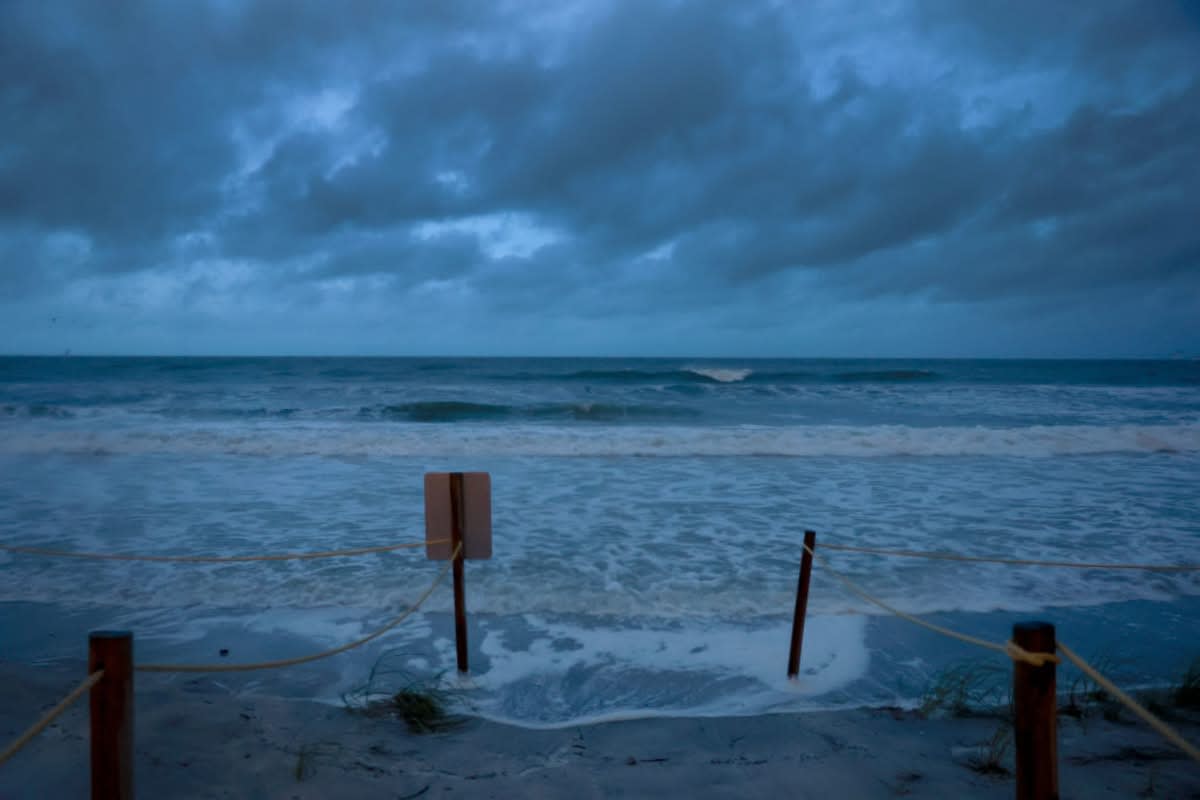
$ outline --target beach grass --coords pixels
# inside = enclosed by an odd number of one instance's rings
[[[343,702],[347,709],[373,717],[392,717],[402,720],[411,733],[422,734],[444,732],[461,726],[466,721],[464,716],[452,713],[451,709],[461,703],[457,693],[445,685],[443,672],[433,675],[422,674],[409,665],[411,660],[408,655],[400,651],[386,651],[376,660],[364,683],[342,694]]]
[[[1058,709],[1059,715],[1074,718],[1082,723],[1099,711],[1106,720],[1114,722],[1119,721],[1120,707],[1110,695],[1092,679],[1081,671],[1076,671],[1067,690],[1066,700]],[[1110,654],[1099,654],[1091,657],[1090,662],[1101,673],[1107,675],[1112,673],[1117,665],[1116,661]]]
[[[965,661],[951,666],[936,673],[929,685],[922,694],[917,710],[924,717],[943,716],[962,717],[985,713],[989,710],[1005,705],[1008,694],[1008,672],[996,664],[977,661]]]
[[[1007,764],[1007,760],[1013,744],[1013,729],[1009,720],[1005,719],[998,726],[977,754],[968,761],[968,766],[977,773],[1001,777],[1007,776],[1012,773]]]
[[[1180,682],[1172,691],[1171,698],[1175,707],[1192,710],[1200,710],[1200,656],[1196,656],[1186,670]]]
[[[343,752],[343,746],[335,741],[320,741],[301,745],[296,751],[296,760],[294,768],[294,777],[297,782],[304,782],[315,775],[318,762],[323,761],[336,764]]]

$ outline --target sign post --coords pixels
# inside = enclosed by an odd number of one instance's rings
[[[133,635],[127,631],[94,631],[88,635],[88,674],[103,670],[104,675],[89,692],[91,795],[94,800],[133,800],[134,713],[133,698]]]
[[[464,576],[465,559],[489,559],[492,551],[490,474],[481,472],[426,473],[424,480],[426,519],[426,557],[435,560],[452,559],[456,655],[458,672],[466,674],[469,668]]]
[[[1017,800],[1055,800],[1059,797],[1058,780],[1056,667],[1052,661],[1038,666],[1013,660],[1013,737],[1015,745],[1015,779]],[[1056,650],[1056,634],[1054,624],[1032,621],[1013,625],[1012,642],[1029,652],[1053,654]]]
[[[800,660],[801,656],[814,549],[816,548],[815,532],[807,529],[804,534],[804,550],[802,556],[794,612],[792,634],[788,660],[787,677],[794,680],[798,677]]]
[[[453,587],[457,668],[460,673],[469,672],[465,602],[463,526],[465,514],[465,507],[463,495],[463,473],[451,473],[450,477],[451,531]]]

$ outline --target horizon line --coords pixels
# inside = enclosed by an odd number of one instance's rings
[[[974,356],[882,355],[876,356],[854,355],[797,355],[791,356],[769,355],[629,355],[625,354],[605,355],[576,354],[572,355],[506,354],[502,355],[460,354],[261,354],[213,353],[190,354],[168,353],[101,353],[91,352],[77,353],[68,351],[61,353],[0,353],[0,358],[37,358],[60,359],[75,358],[144,359],[165,358],[188,359],[465,359],[479,360],[488,359],[578,359],[673,360],[703,359],[717,361],[828,360],[929,361],[1200,361],[1200,354],[1189,355],[1179,352],[1169,355],[1114,356],[1110,355],[1074,356]]]

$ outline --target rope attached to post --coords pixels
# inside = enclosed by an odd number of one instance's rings
[[[821,543],[822,549],[880,555],[966,562],[994,563],[1012,565],[1086,569],[1095,570],[1133,570],[1163,572],[1179,572],[1200,571],[1200,564],[1159,565],[1124,563],[1078,562],[990,557],[979,557],[940,552],[901,550]]]
[[[218,556],[166,556],[123,554],[107,554],[59,550],[0,544],[0,551],[29,555],[93,560],[186,563],[236,563],[293,560],[306,560],[364,555],[448,543],[447,539],[409,543],[302,553],[287,553],[274,555]]]
[[[213,664],[197,665],[175,664],[153,664],[135,665],[135,671],[144,672],[178,672],[195,673],[251,671],[285,667],[315,661],[345,652],[370,642],[396,627],[417,611],[445,578],[461,548],[461,543],[454,551],[446,565],[428,588],[411,607],[379,629],[364,637],[332,649],[300,657],[245,664]]]
[[[104,674],[104,670],[98,670],[88,676],[60,702],[53,708],[47,712],[6,748],[0,755],[0,766],[6,762],[70,707],[79,698],[101,680]]]
[[[1200,762],[1200,749],[1186,741],[1180,734],[1146,709],[1095,669],[1066,645],[1059,641],[1056,646],[1060,652],[1099,686],[1118,700],[1170,742],[1178,747],[1195,761]]]
[[[1032,653],[1023,649],[1011,641],[1000,644],[953,630],[921,619],[911,614],[902,611],[873,596],[854,582],[833,568],[811,549],[802,543],[802,547],[812,556],[814,560],[833,575],[850,591],[864,600],[885,610],[894,615],[944,636],[1004,654],[1013,660],[1028,663],[1034,666],[1041,666],[1047,662],[1058,663],[1058,658],[1052,654],[1044,653]]]
[[[1010,640],[1001,645],[931,623],[899,610],[871,595],[848,578],[832,568],[803,543],[803,548],[852,592],[863,599],[903,619],[948,637],[1005,654],[1015,661],[1025,662],[1037,667],[1050,663],[1058,664],[1062,661],[1052,653],[1031,653]],[[1165,738],[1195,760],[1200,763],[1200,749],[1186,741],[1179,733],[1155,716],[1060,641],[1055,644],[1061,653],[1099,686],[1118,700]],[[849,549],[831,546],[822,544],[827,549]]]

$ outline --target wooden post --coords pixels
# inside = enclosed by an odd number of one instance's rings
[[[801,654],[812,563],[812,553],[816,545],[814,531],[806,530],[804,534],[804,544],[807,549],[803,550],[795,605],[787,674],[789,679],[795,679],[798,675]]]
[[[133,800],[133,754],[134,720],[133,702],[132,633],[125,631],[96,631],[89,635],[88,671],[89,675],[102,668],[105,674],[90,691],[90,756],[92,800]]]
[[[1013,701],[1014,705],[1014,732],[1017,800],[1055,800],[1059,797],[1058,786],[1056,720],[1057,709],[1056,688],[1056,665],[1051,661],[1039,667],[1014,659]],[[1012,641],[1030,653],[1054,653],[1056,649],[1055,627],[1046,622],[1025,622],[1013,625]]]
[[[467,627],[465,603],[463,535],[464,517],[463,476],[461,472],[450,473],[451,513],[451,553],[457,548],[459,552],[452,562],[457,668],[460,673],[468,673],[468,659]]]

